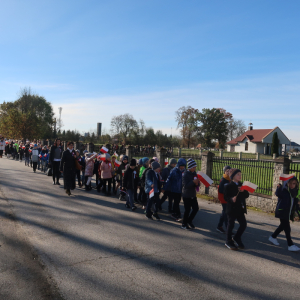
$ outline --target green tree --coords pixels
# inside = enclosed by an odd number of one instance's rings
[[[272,140],[271,153],[272,157],[274,153],[275,155],[276,153],[276,157],[280,156],[279,155],[279,141],[277,132],[274,132]]]
[[[4,133],[7,137],[29,139],[51,138],[53,133],[52,129],[54,112],[51,103],[47,102],[45,98],[36,94],[32,94],[30,88],[24,88],[21,92],[19,99],[13,102],[5,102],[0,105],[0,131]]]

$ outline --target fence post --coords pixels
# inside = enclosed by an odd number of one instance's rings
[[[242,152],[239,152],[238,158],[240,159],[238,160],[242,160],[242,156],[243,156]]]
[[[213,162],[213,158],[215,155],[215,154],[209,151],[207,151],[202,153],[201,164],[201,171],[211,178],[212,178]],[[200,186],[200,193],[203,194],[208,194],[209,190],[209,188],[206,188],[202,183]]]
[[[68,141],[64,141],[63,144],[63,150],[65,151],[67,149],[67,145]]]
[[[276,159],[276,153],[273,154],[273,159]]]
[[[289,172],[291,160],[285,157],[277,159],[274,160],[274,170],[273,183],[272,196],[272,200],[274,200],[274,209],[275,211],[277,200],[277,198],[275,194],[277,187],[278,184],[283,182],[280,182],[280,175],[281,173],[288,174]]]
[[[181,148],[179,148],[178,151],[179,159],[181,156]]]
[[[90,154],[91,153],[94,151],[94,144],[92,143],[88,143],[87,146],[87,150]]]
[[[223,150],[220,150],[220,158],[223,159]]]
[[[256,155],[256,160],[260,160],[260,153],[257,152]]]
[[[162,170],[165,166],[165,160],[167,157],[167,151],[166,149],[161,147],[162,148],[158,148],[156,154],[156,155],[158,159],[159,164],[160,162],[161,168]]]
[[[127,145],[126,147],[125,145],[126,152],[126,156],[128,156],[128,161],[130,164],[130,162],[134,155],[134,147],[129,145]]]
[[[202,156],[203,151],[202,148],[199,149],[199,153],[200,159]]]
[[[78,142],[74,142],[74,150],[76,151],[78,148],[79,143]]]
[[[290,153],[289,158],[289,160],[292,160],[292,155]]]

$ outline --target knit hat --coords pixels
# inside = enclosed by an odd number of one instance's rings
[[[142,157],[142,163],[145,167],[145,165],[149,160],[149,158],[148,157],[144,157],[143,159]]]
[[[177,164],[177,160],[175,158],[171,158],[169,161],[169,165],[175,164],[176,165]]]
[[[122,159],[122,161],[127,160],[128,160],[128,156],[124,155]]]
[[[224,174],[226,170],[230,170],[232,168],[229,166],[225,166],[223,169]]]
[[[139,159],[138,161],[138,165],[143,165],[143,163],[142,159]]]
[[[84,155],[89,152],[86,150],[84,150],[83,153]]]
[[[230,170],[232,171],[231,172],[230,177],[232,181],[234,177],[237,173],[241,172],[241,170],[234,168]]]
[[[177,165],[178,167],[182,166],[186,167],[186,160],[183,158],[179,158],[178,163],[177,161]]]
[[[34,147],[37,147],[37,144],[34,144]]]
[[[159,163],[155,161],[153,161],[151,165],[153,170],[155,170],[161,167]]]
[[[105,153],[106,160],[111,160],[111,157],[109,153]]]
[[[136,164],[136,159],[131,159],[130,166],[136,166],[137,162]]]
[[[193,168],[197,166],[196,162],[191,158],[190,157],[187,161],[188,169],[189,169]]]

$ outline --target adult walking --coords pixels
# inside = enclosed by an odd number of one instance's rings
[[[69,196],[71,195],[71,190],[75,190],[75,181],[76,169],[76,165],[75,161],[76,157],[75,151],[73,150],[74,144],[73,146],[73,142],[68,142],[67,145],[67,150],[64,151],[62,157],[60,164],[60,172],[63,173],[64,181],[64,188]]]
[[[50,152],[49,163],[51,165],[52,171],[53,181],[53,185],[58,184],[56,185],[60,185],[59,181],[60,175],[60,167],[63,150],[61,145],[61,141],[58,139],[56,139],[54,144],[51,148]]]
[[[5,144],[6,146],[3,135],[0,140],[0,158],[2,158],[4,150],[5,150]]]

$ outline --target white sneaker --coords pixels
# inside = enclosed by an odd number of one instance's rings
[[[300,248],[295,245],[290,246],[288,247],[288,251],[291,251],[295,252],[300,251]]]
[[[275,245],[278,246],[280,245],[276,238],[274,238],[271,236],[270,235],[269,240],[270,242]]]

